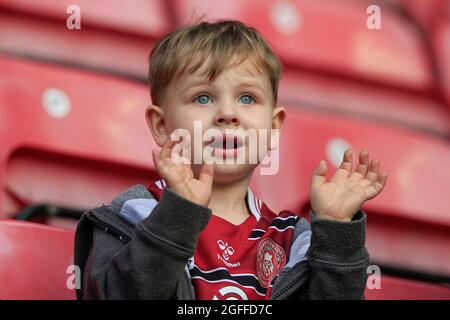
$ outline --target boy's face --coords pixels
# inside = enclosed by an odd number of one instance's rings
[[[279,140],[271,135],[271,129],[281,129],[285,116],[285,111],[283,107],[274,107],[272,91],[268,76],[255,71],[251,63],[245,62],[240,65],[225,69],[210,83],[206,76],[201,76],[203,66],[197,72],[189,74],[185,73],[171,81],[165,92],[161,106],[152,105],[146,109],[147,121],[156,142],[159,146],[163,146],[171,133],[180,128],[185,129],[190,133],[193,148],[200,148],[199,144],[194,141],[194,123],[200,124],[203,132],[214,128],[216,132],[225,133],[227,129],[241,129],[245,131],[264,132],[267,146],[262,152],[266,153],[268,149],[276,149]],[[225,183],[249,176],[258,164],[253,161],[249,161],[250,153],[256,153],[250,150],[248,139],[245,139],[244,143],[245,164],[240,164],[235,161],[231,164],[215,164],[214,183]],[[193,164],[192,169],[197,175],[201,165]],[[204,148],[210,145],[211,141],[202,141],[201,147]],[[192,151],[191,163],[195,163],[193,158],[194,152]],[[258,137],[258,146],[262,145]],[[260,147],[257,152],[261,152]]]

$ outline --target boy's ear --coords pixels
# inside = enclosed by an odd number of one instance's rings
[[[270,143],[269,150],[275,150],[278,146],[282,128],[284,121],[286,117],[286,113],[285,108],[281,106],[277,106],[273,111],[272,126],[272,130]]]
[[[151,132],[154,139],[158,146],[162,147],[166,141],[168,136],[166,129],[164,118],[164,110],[160,107],[156,105],[151,105],[146,108],[146,118],[147,124]]]

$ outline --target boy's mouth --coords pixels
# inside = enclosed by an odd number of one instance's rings
[[[238,135],[228,134],[228,135],[224,133],[224,134],[217,136],[216,136],[211,139],[211,143],[208,145],[212,148],[217,149],[236,149],[240,148],[244,145],[242,140],[241,137],[237,136]]]

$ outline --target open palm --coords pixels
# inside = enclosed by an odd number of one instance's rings
[[[326,180],[327,166],[326,161],[321,160],[318,166],[314,171],[312,178],[310,196],[312,210],[321,218],[345,221],[351,221],[353,217],[361,207],[364,202],[373,198],[379,194],[383,189],[387,180],[387,173],[383,172],[379,173],[380,163],[378,160],[372,160],[369,166],[369,154],[367,150],[361,151],[358,164],[356,170],[352,173],[353,159],[353,151],[349,148],[344,154],[342,163],[328,183]]]

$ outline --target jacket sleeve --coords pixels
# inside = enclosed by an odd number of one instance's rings
[[[211,216],[211,210],[184,199],[168,188],[166,188],[160,201],[153,210],[151,215],[136,225],[130,241],[125,245],[98,228],[94,231],[92,248],[88,257],[83,278],[83,299],[173,299],[183,283],[184,274],[187,261],[194,255],[200,233],[206,226]]]
[[[364,212],[359,211],[350,222],[344,222],[320,219],[311,211],[311,243],[307,253],[307,257],[310,270],[306,288],[304,287],[300,295],[304,298],[316,300],[321,299],[363,299],[367,278],[367,268],[369,264],[369,256],[365,246],[365,228],[366,216]]]

